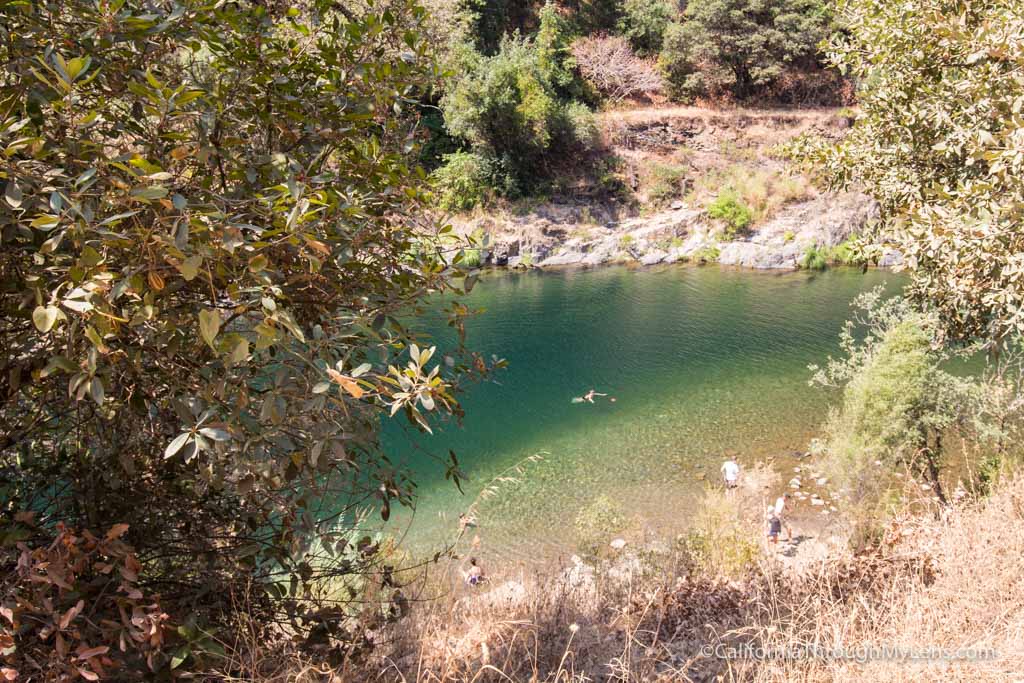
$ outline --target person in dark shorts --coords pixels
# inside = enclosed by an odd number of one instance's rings
[[[478,565],[475,557],[470,558],[470,567],[468,571],[465,575],[466,581],[470,586],[476,586],[483,582],[485,579],[482,568]]]
[[[767,533],[768,540],[773,544],[777,544],[782,528],[782,521],[776,512],[774,506],[768,508],[766,513],[768,530]]]

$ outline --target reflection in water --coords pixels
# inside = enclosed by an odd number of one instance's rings
[[[572,551],[574,523],[579,510],[601,492],[616,500],[647,527],[664,531],[683,526],[705,471],[713,479],[724,453],[735,453],[740,463],[804,449],[827,412],[826,394],[808,386],[807,364],[821,362],[837,349],[837,337],[855,294],[886,282],[894,293],[904,278],[888,272],[763,273],[707,267],[674,267],[643,270],[616,268],[540,273],[494,274],[480,282],[467,303],[487,310],[468,324],[470,348],[508,359],[511,366],[497,377],[497,383],[474,387],[463,400],[467,415],[462,429],[451,425],[432,437],[415,437],[419,445],[437,454],[453,448],[470,480],[460,495],[438,464],[413,448],[406,434],[389,427],[384,443],[405,460],[420,487],[416,515],[402,514],[398,523],[411,524],[406,542],[422,550],[454,534],[459,516],[493,478],[529,455],[544,451],[544,461],[529,464],[519,482],[504,482],[499,494],[481,504],[478,531],[489,554],[510,557],[540,557]],[[449,343],[449,332],[440,320],[425,322],[439,348]],[[610,396],[574,403],[592,389]]]

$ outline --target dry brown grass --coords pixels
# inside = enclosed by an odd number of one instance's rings
[[[420,683],[506,681],[845,681],[1019,681],[1024,660],[1024,477],[1004,483],[992,497],[971,505],[947,509],[941,519],[906,516],[893,521],[877,550],[856,556],[841,552],[797,576],[773,559],[764,558],[745,577],[731,581],[710,576],[673,549],[637,552],[630,561],[619,560],[595,569],[576,567],[563,572],[496,578],[477,590],[463,586],[454,573],[446,578],[449,589],[442,598],[423,604],[391,629],[375,657],[329,673],[309,660],[296,660],[292,670],[282,667],[272,675],[245,678],[264,681],[404,681]],[[852,658],[880,646],[911,651],[992,648],[999,654],[993,661],[859,661],[837,658],[721,658],[708,654],[708,648],[745,646],[781,652],[798,648],[844,649]],[[746,495],[760,496],[760,484],[752,482]]]
[[[1001,487],[993,497],[975,506],[949,511],[944,520],[905,518],[891,523],[881,554],[836,560],[781,595],[763,594],[757,600],[763,611],[752,627],[758,643],[818,644],[844,647],[887,646],[908,650],[990,648],[1000,654],[994,661],[966,662],[874,662],[866,665],[842,660],[781,661],[760,663],[749,671],[752,681],[830,680],[941,681],[1020,681],[1024,662],[1024,478],[1018,478]]]

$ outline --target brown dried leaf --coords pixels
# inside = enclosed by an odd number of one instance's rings
[[[163,289],[165,285],[165,281],[161,275],[155,271],[149,271],[147,275],[147,279],[152,289],[159,291]]]
[[[61,630],[65,630],[68,626],[84,608],[84,600],[79,600],[77,604],[66,612],[61,619],[59,623]]]
[[[109,646],[99,646],[79,651],[79,660],[86,660],[92,657],[105,654],[110,650]]]
[[[351,378],[344,375],[328,367],[327,372],[331,379],[337,383],[348,393],[355,398],[359,399],[365,394],[365,390],[356,382]]]

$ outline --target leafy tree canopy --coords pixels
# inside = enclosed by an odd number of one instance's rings
[[[408,161],[415,146],[415,99],[440,75],[420,31],[425,11],[411,0],[359,5],[317,0],[302,3],[178,0],[48,0],[2,3],[0,54],[6,67],[0,81],[0,241],[0,531],[6,544],[45,542],[58,522],[99,534],[118,523],[119,552],[144,591],[158,585],[166,602],[215,620],[232,581],[254,578],[276,616],[307,632],[314,623],[334,634],[344,622],[316,610],[310,587],[318,577],[352,574],[373,561],[376,545],[350,535],[353,505],[370,504],[386,517],[392,503],[409,503],[412,486],[381,452],[376,437],[381,416],[402,414],[418,429],[429,430],[433,414],[459,415],[455,392],[464,377],[488,370],[486,362],[455,349],[445,358],[417,345],[400,320],[429,293],[463,287],[463,275],[439,251],[450,248],[444,234],[411,218],[422,196],[421,175]],[[89,596],[85,583],[61,599]],[[454,326],[466,309],[452,304]],[[459,475],[452,455],[448,475]]]
[[[625,0],[617,27],[618,32],[629,40],[633,48],[643,55],[655,55],[661,50],[665,31],[670,23],[676,19],[679,12],[676,3],[669,0]]]
[[[1013,0],[984,0],[977,2],[927,0],[893,3],[876,0],[842,0],[838,7],[846,32],[834,39],[828,52],[833,63],[860,83],[860,112],[850,135],[836,148],[818,146],[810,156],[824,163],[836,185],[861,184],[881,203],[884,221],[874,239],[889,240],[903,252],[914,275],[913,290],[919,300],[937,308],[945,335],[954,340],[980,340],[993,347],[1005,347],[1024,331],[1024,73],[1024,5]]]
[[[554,166],[564,161],[567,153],[588,148],[596,136],[592,117],[585,105],[571,98],[578,87],[569,40],[569,27],[553,5],[549,4],[541,12],[541,28],[532,39],[515,35],[504,39],[497,54],[493,56],[478,55],[466,72],[453,80],[441,102],[447,128],[453,135],[463,139],[480,158],[471,165],[475,169],[487,166],[491,186],[505,196],[516,196],[533,190],[550,177]]]
[[[688,97],[728,93],[737,98],[746,98],[774,82],[789,66],[815,60],[817,46],[831,31],[830,14],[821,0],[692,0],[687,4],[682,22],[669,27],[666,33],[662,64],[675,96]]]

